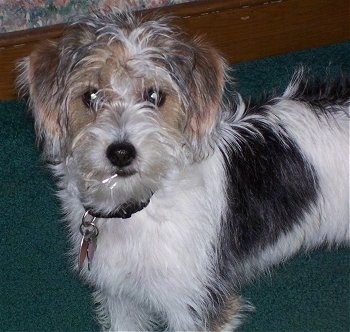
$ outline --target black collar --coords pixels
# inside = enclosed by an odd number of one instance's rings
[[[150,200],[149,198],[146,202],[135,202],[135,201],[124,203],[114,211],[110,212],[111,213],[105,214],[100,212],[96,212],[91,208],[86,208],[86,209],[91,216],[98,218],[117,218],[126,219],[130,218],[133,214],[140,211],[146,207],[149,204]]]

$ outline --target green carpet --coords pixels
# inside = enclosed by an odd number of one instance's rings
[[[32,119],[26,114],[24,102],[0,102],[0,250],[1,254],[0,277],[0,331],[97,331],[89,290],[83,286],[71,271],[67,256],[66,228],[60,220],[59,205],[55,197],[53,180],[40,161],[40,156],[36,149]],[[246,287],[243,291],[244,296],[255,305],[256,311],[247,316],[246,322],[240,331],[350,331],[350,253],[346,248],[335,251],[319,250],[307,255],[298,256],[281,267],[274,270],[271,275],[263,277]],[[257,96],[263,92],[273,89],[279,92],[284,89],[295,67],[300,64],[308,65],[313,71],[322,75],[326,72],[337,72],[340,68],[344,73],[350,74],[350,42],[342,44],[244,63],[235,66],[236,88],[245,96]]]

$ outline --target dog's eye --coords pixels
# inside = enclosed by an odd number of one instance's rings
[[[82,96],[82,100],[84,104],[87,108],[92,108],[95,100],[97,99],[97,89],[89,89],[89,90],[85,92]]]
[[[146,90],[143,97],[145,101],[147,101],[158,107],[162,106],[164,104],[166,97],[166,96],[161,90],[157,90],[152,88],[147,90]]]

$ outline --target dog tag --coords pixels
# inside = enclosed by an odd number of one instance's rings
[[[79,256],[79,268],[82,268],[86,259],[88,260],[88,270],[90,270],[93,257],[95,249],[96,244],[95,243],[95,239],[90,239],[92,238],[85,239],[87,238],[83,237],[81,242]]]
[[[84,264],[85,260],[88,256],[88,253],[89,241],[85,240],[84,236],[81,241],[79,256],[79,268],[82,268]]]
[[[83,216],[82,221],[80,225],[80,233],[82,234],[82,238],[80,246],[79,259],[78,263],[80,268],[82,268],[86,259],[88,260],[88,268],[90,271],[92,261],[96,246],[96,240],[98,233],[98,229],[94,222],[96,218],[91,216],[87,210]]]

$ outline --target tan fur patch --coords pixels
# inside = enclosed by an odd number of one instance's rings
[[[221,315],[216,322],[212,329],[213,331],[218,332],[222,331],[225,327],[226,326],[233,320],[234,316],[239,314],[242,308],[242,304],[239,296],[232,296],[226,301],[226,305],[222,312],[221,311]]]

